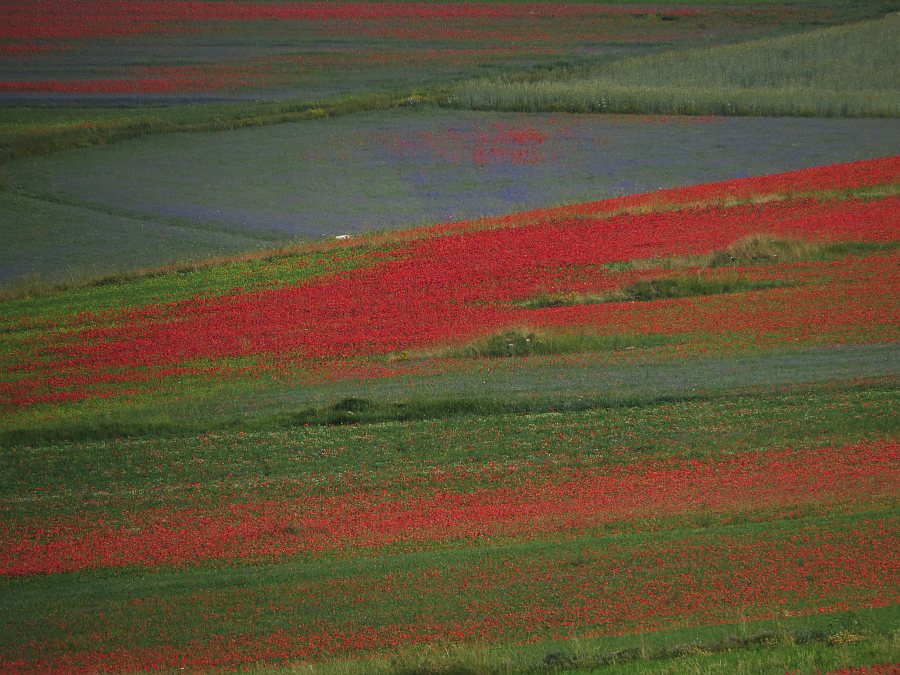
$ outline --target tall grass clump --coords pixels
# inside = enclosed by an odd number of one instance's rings
[[[894,242],[850,241],[810,241],[788,238],[762,233],[757,233],[737,240],[725,248],[702,255],[677,256],[664,258],[644,258],[604,265],[608,273],[619,273],[631,270],[665,270],[676,271],[697,268],[704,269],[799,262],[825,262],[852,256],[864,256],[877,255],[896,250],[898,245]]]
[[[810,242],[793,239],[782,239],[763,234],[755,234],[739,240],[723,250],[712,253],[706,262],[706,266],[711,268],[735,265],[773,264],[803,260],[809,260],[821,257],[824,250],[836,247],[820,242]]]
[[[490,335],[465,346],[449,350],[446,355],[453,357],[477,357],[481,358],[502,357],[518,357],[621,350],[630,348],[653,347],[680,342],[679,336],[664,336],[652,334],[617,334],[607,335],[582,332],[562,332],[538,331],[527,328],[517,328]]]
[[[662,114],[767,115],[853,117],[900,117],[900,25],[900,14],[891,14],[885,18],[776,38],[768,38],[732,45],[669,52],[628,59],[579,71],[550,73],[539,79],[481,79],[459,84],[448,101],[450,105],[467,108],[500,110]]]
[[[637,281],[611,292],[595,295],[541,295],[519,304],[524,307],[534,309],[574,305],[631,302],[640,302],[700,296],[716,295],[777,288],[791,285],[781,280],[755,280],[733,275],[714,277],[706,277],[698,275],[683,275],[662,277]]]

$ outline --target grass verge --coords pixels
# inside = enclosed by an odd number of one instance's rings
[[[327,662],[316,664],[296,663],[274,668],[259,665],[252,673],[284,673],[311,672],[333,675],[350,675],[358,673],[399,673],[423,675],[510,673],[607,673],[703,673],[822,672],[827,669],[894,663],[897,655],[897,608],[850,611],[826,616],[751,622],[735,626],[707,627],[610,638],[591,638],[466,648],[444,645],[402,653],[392,657]]]

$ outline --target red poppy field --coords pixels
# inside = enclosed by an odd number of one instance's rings
[[[877,159],[320,244],[298,251],[165,275],[5,302],[2,308],[3,487],[0,497],[3,672],[312,667],[327,672],[574,670],[640,672],[653,668],[724,668],[792,672],[895,672],[900,577],[896,507],[900,477],[896,419],[899,157]]]
[[[583,330],[595,335],[680,335],[698,350],[718,341],[751,341],[759,344],[895,340],[897,305],[879,291],[897,285],[895,241],[900,201],[895,195],[825,198],[810,195],[885,188],[898,180],[900,160],[889,158],[675,191],[426,230],[414,239],[353,251],[356,269],[282,287],[274,277],[265,289],[245,291],[237,274],[228,293],[122,310],[80,313],[48,324],[26,322],[2,386],[3,404],[11,411],[31,405],[138,393],[163,380],[235,370],[240,377],[277,376],[304,363],[315,372],[325,363],[336,374],[353,364],[376,365],[406,352],[452,348],[495,333],[527,326],[534,329]],[[871,248],[872,255],[784,261],[773,258],[766,264],[713,266],[691,263],[678,270],[666,269],[669,259],[709,256],[749,237],[761,235],[828,246],[854,241]],[[777,282],[780,286],[758,292],[690,295],[656,302],[565,302],[565,294],[598,295],[648,279],[696,277],[715,279],[723,275],[746,282]],[[530,308],[521,303],[541,294],[563,296],[557,307]],[[615,268],[636,259],[651,262],[633,270]]]
[[[0,0],[0,673],[253,672],[339,675],[662,674],[900,675],[900,416],[900,0],[411,1],[179,0]]]

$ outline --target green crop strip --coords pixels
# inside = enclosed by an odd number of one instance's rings
[[[402,419],[388,406],[366,401],[368,410],[350,415],[347,402],[334,405],[354,421],[343,425],[266,427],[251,431],[42,444],[9,448],[0,457],[0,468],[9,478],[0,494],[0,503],[8,516],[43,513],[50,507],[57,515],[86,508],[108,511],[125,505],[116,495],[127,495],[131,505],[190,504],[192,500],[220,499],[237,489],[247,500],[271,495],[272,484],[289,496],[293,482],[320,480],[354,471],[374,482],[401,475],[426,475],[435,466],[502,464],[550,460],[575,467],[597,463],[615,465],[641,458],[701,458],[736,452],[788,447],[805,448],[887,437],[897,430],[892,416],[896,387],[891,381],[859,383],[822,383],[796,387],[785,393],[762,391],[677,400],[647,400],[644,404],[566,409],[565,401],[546,402],[558,411],[503,411],[499,405],[470,409],[467,414],[453,415],[440,401],[411,411],[439,416]],[[51,496],[41,488],[56,486]],[[784,423],[770,425],[776,417]]]
[[[32,325],[63,320],[85,313],[101,313],[115,307],[124,309],[175,302],[201,296],[219,296],[237,292],[249,292],[304,283],[323,275],[358,268],[377,258],[367,259],[369,253],[389,250],[388,246],[376,247],[363,244],[321,250],[317,247],[276,249],[223,260],[212,259],[188,265],[134,272],[119,276],[105,277],[71,288],[62,288],[13,298],[0,302],[0,322],[6,321],[8,326],[19,324]]]
[[[467,81],[456,88],[448,101],[451,106],[495,110],[710,115],[774,115],[869,117],[895,117],[900,115],[900,85],[894,65],[900,58],[900,18],[891,15],[879,20],[727,46],[671,52],[626,60],[590,69],[546,73],[537,77]]]

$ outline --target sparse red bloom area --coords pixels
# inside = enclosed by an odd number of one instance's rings
[[[40,653],[40,644],[27,645],[29,657],[9,653],[0,663],[5,671],[65,669],[72,672],[148,670],[179,667],[210,668],[264,661],[321,658],[331,654],[356,655],[439,641],[472,642],[501,639],[519,641],[575,634],[585,636],[651,631],[675,621],[684,626],[722,624],[779,616],[796,616],[866,607],[880,607],[897,601],[898,568],[896,523],[890,519],[860,520],[849,533],[813,524],[787,533],[758,531],[749,537],[705,537],[701,534],[659,540],[653,543],[609,540],[585,544],[577,557],[543,556],[525,561],[489,556],[448,566],[428,566],[363,578],[353,577],[304,580],[296,586],[282,586],[268,610],[291,606],[297,611],[332,605],[355,608],[341,624],[301,620],[285,628],[142,647],[119,645],[103,633],[108,620],[96,616],[93,638],[59,655]],[[192,593],[190,607],[197,619],[217,621],[238,608],[213,588]],[[442,605],[416,609],[401,617],[391,612],[388,619],[378,609],[403,599],[441,597]],[[166,615],[170,609],[143,601],[140,608],[145,621]]]
[[[701,200],[736,200],[762,194],[797,193],[883,184],[898,180],[900,158],[889,158],[596,203],[506,221],[498,218],[489,229],[453,232],[396,247],[386,258],[365,267],[297,286],[199,299],[123,313],[99,327],[52,335],[38,334],[19,362],[5,367],[12,376],[0,383],[0,392],[7,407],[20,407],[41,401],[100,396],[111,381],[126,385],[148,379],[159,380],[159,370],[183,366],[197,359],[256,357],[301,363],[364,357],[459,343],[518,325],[588,327],[598,333],[718,334],[737,333],[759,340],[836,340],[864,326],[894,340],[900,309],[881,289],[897,287],[897,253],[828,263],[778,267],[778,274],[794,286],[725,296],[705,296],[637,303],[613,303],[532,310],[511,303],[544,292],[606,290],[623,281],[602,266],[632,260],[711,253],[756,232],[818,241],[894,241],[900,228],[900,198],[825,200],[804,198],[615,215],[591,215],[659,201],[690,205]],[[496,139],[517,144],[539,142],[529,132],[499,130]]]
[[[135,69],[132,77],[124,79],[0,81],[0,91],[13,92],[45,92],[91,94],[122,94],[173,93],[187,91],[204,92],[234,89],[259,83],[255,72],[247,68],[220,66],[162,66]]]
[[[589,3],[539,3],[323,2],[284,3],[275,2],[147,1],[94,0],[38,1],[34,3],[6,2],[0,4],[0,39],[59,39],[90,38],[195,29],[196,22],[297,21],[334,22],[358,21],[367,22],[395,19],[442,20],[502,18],[590,17],[647,12],[647,7],[593,5]],[[667,8],[666,13],[676,17],[703,14],[701,9]]]
[[[603,3],[511,2],[286,2],[162,0],[75,0],[0,1],[0,57],[17,57],[17,63],[36,53],[83,49],[102,44],[109,54],[126,41],[154,42],[159,45],[153,66],[180,35],[248,35],[256,51],[266,53],[265,64],[233,61],[242,57],[207,49],[197,49],[191,69],[221,71],[199,79],[177,71],[186,58],[182,49],[165,65],[174,69],[170,76],[141,76],[128,66],[94,52],[82,62],[94,70],[64,78],[39,78],[51,56],[42,55],[38,71],[28,67],[8,73],[0,83],[0,92],[76,94],[86,96],[105,94],[127,95],[224,92],[246,89],[264,90],[271,84],[307,93],[309,81],[334,78],[335,70],[314,60],[323,56],[339,61],[345,72],[382,68],[398,81],[423,67],[434,73],[447,73],[447,66],[499,61],[516,63],[522,54],[549,56],[593,53],[598,42],[616,46],[696,39],[699,21],[708,20],[730,32],[755,29],[761,11],[767,15],[762,24],[776,24],[794,10],[640,5],[611,5]],[[291,69],[283,60],[284,44],[297,44],[304,62]],[[350,39],[358,43],[354,50],[333,49],[330,43]],[[324,46],[324,54],[315,48],[306,53],[311,35]],[[408,53],[398,62],[397,50]]]
[[[136,565],[177,565],[209,559],[299,555],[391,545],[419,547],[431,542],[501,537],[543,537],[555,533],[571,533],[643,519],[706,514],[752,513],[774,509],[785,512],[811,505],[827,505],[832,509],[864,499],[869,503],[897,497],[900,484],[900,445],[894,442],[880,442],[811,451],[751,453],[709,461],[645,461],[611,469],[489,476],[503,487],[461,491],[472,476],[436,470],[427,486],[405,491],[402,500],[389,496],[409,480],[332,497],[306,493],[295,500],[227,505],[210,511],[194,510],[175,512],[164,509],[135,514],[126,524],[114,527],[97,522],[43,520],[37,529],[0,531],[0,574],[12,576],[66,572],[88,568]]]
[[[498,164],[524,165],[541,163],[545,160],[544,145],[547,139],[544,132],[531,126],[494,123],[488,127],[465,130],[450,129],[437,133],[423,132],[411,137],[401,137],[393,141],[393,149],[399,156],[412,157],[438,164],[447,163],[453,164],[468,163],[481,167]]]

